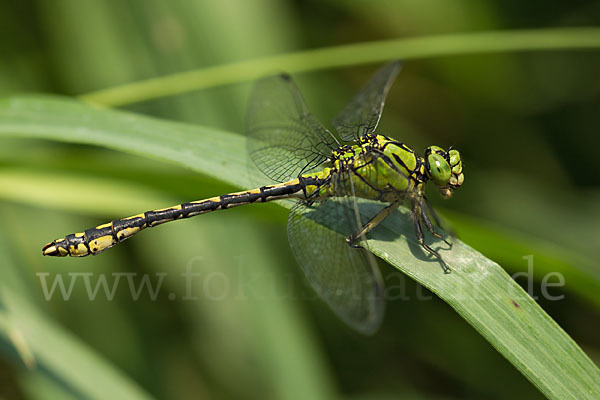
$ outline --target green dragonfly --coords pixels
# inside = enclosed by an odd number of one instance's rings
[[[384,310],[382,279],[373,255],[367,250],[366,235],[402,204],[410,208],[417,239],[424,251],[437,258],[445,272],[451,271],[437,252],[424,242],[423,228],[450,245],[435,229],[431,219],[439,226],[439,219],[425,197],[425,184],[431,180],[443,197],[450,197],[453,191],[462,185],[464,179],[460,155],[457,150],[445,150],[437,146],[429,146],[421,158],[406,144],[376,132],[387,94],[401,67],[400,61],[394,61],[381,68],[333,121],[338,138],[325,128],[310,112],[290,76],[285,74],[268,77],[257,82],[250,98],[247,119],[248,153],[254,164],[273,184],[258,188],[185,203],[172,207],[150,211],[117,220],[54,240],[42,248],[43,255],[80,257],[99,253],[125,240],[145,228],[214,211],[252,203],[286,199],[293,199],[295,203],[290,212],[287,231],[292,251],[314,289],[343,321],[363,334],[373,333],[380,325]],[[357,199],[379,201],[382,205],[365,223]]]

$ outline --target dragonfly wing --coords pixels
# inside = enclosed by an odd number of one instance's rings
[[[256,166],[268,177],[277,182],[283,182],[296,178],[301,174],[309,171],[324,162],[331,154],[332,149],[337,148],[339,144],[335,138],[310,112],[296,86],[289,75],[282,74],[261,79],[255,86],[250,98],[247,117],[248,154]]]
[[[372,334],[377,330],[381,323],[384,312],[383,289],[382,279],[374,256],[364,248],[351,248],[345,238],[357,230],[356,198],[350,196],[331,198],[324,203],[311,205],[301,202],[291,210],[288,222],[288,236],[293,253],[315,291],[321,296],[341,319],[358,331],[365,334]]]
[[[345,108],[340,113],[332,122],[341,139],[345,141],[351,141],[356,140],[368,133],[374,132],[380,119],[387,94],[401,68],[401,61],[394,61],[387,64],[375,73],[375,74]]]

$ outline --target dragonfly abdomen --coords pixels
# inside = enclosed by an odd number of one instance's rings
[[[68,256],[80,257],[99,253],[125,240],[144,229],[172,221],[191,217],[214,211],[257,202],[266,202],[293,197],[304,197],[308,189],[312,191],[321,185],[322,181],[317,178],[303,178],[292,180],[278,185],[266,186],[256,189],[227,194],[202,200],[180,204],[172,207],[149,211],[129,217],[119,219],[87,230],[83,232],[71,234],[53,241],[45,245],[42,250],[44,255],[61,257]]]

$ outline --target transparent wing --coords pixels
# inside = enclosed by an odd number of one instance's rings
[[[378,71],[344,109],[340,113],[332,122],[341,139],[345,141],[350,141],[358,139],[364,135],[375,131],[381,116],[386,96],[401,67],[401,61],[394,61],[387,64]]]
[[[261,79],[255,86],[251,96],[248,109],[247,120],[248,154],[256,166],[267,176],[277,182],[284,182],[297,177],[302,173],[309,171],[325,161],[331,155],[331,150],[339,146],[335,138],[310,112],[305,104],[299,91],[289,75],[280,75]]]
[[[288,222],[288,236],[293,253],[315,291],[321,296],[341,319],[358,331],[365,334],[372,334],[377,330],[381,323],[384,312],[383,291],[383,284],[374,256],[368,251],[362,248],[351,248],[344,239],[358,229],[358,223],[355,196],[341,196],[330,199],[323,203],[310,205],[301,201],[291,210]],[[325,227],[321,223],[334,228],[334,230]]]

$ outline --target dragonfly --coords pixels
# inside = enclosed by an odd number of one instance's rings
[[[384,312],[383,281],[375,258],[369,250],[366,235],[399,207],[405,205],[409,208],[417,240],[424,251],[439,261],[444,272],[449,273],[450,269],[438,252],[425,242],[425,228],[434,237],[451,245],[433,226],[441,227],[440,221],[425,195],[426,183],[432,182],[446,199],[463,184],[464,178],[460,153],[454,149],[445,150],[438,146],[428,146],[422,157],[404,143],[377,132],[386,97],[401,68],[401,61],[393,61],[380,68],[353,99],[332,121],[337,137],[313,116],[289,74],[281,74],[263,78],[256,83],[250,97],[246,119],[247,151],[254,165],[272,183],[258,188],[180,204],[176,206],[149,211],[117,220],[57,239],[43,246],[42,255],[80,257],[97,254],[129,238],[144,229],[168,222],[243,205],[281,200],[292,201],[287,228],[289,242],[293,253],[311,285],[337,315],[351,327],[364,334],[373,334],[381,324]],[[373,215],[365,218],[358,200],[365,200],[380,205]]]

